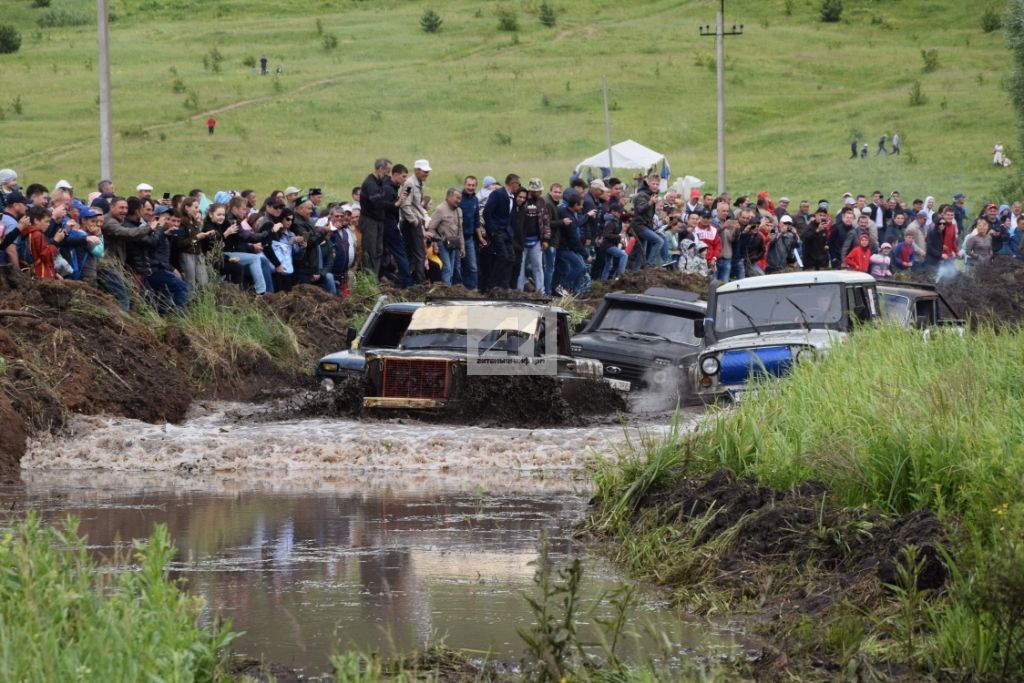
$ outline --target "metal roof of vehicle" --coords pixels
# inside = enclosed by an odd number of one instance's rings
[[[815,284],[872,284],[876,282],[870,274],[854,271],[801,271],[803,272],[783,273],[745,278],[719,286],[716,291],[719,294],[754,289]]]

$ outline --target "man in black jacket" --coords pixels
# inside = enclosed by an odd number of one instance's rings
[[[802,248],[801,253],[805,270],[820,270],[829,269],[830,259],[827,240],[829,231],[829,216],[827,208],[819,207],[814,217],[800,233]]]
[[[359,226],[362,235],[363,269],[377,276],[380,270],[383,253],[384,221],[387,200],[385,196],[384,186],[390,174],[392,163],[386,158],[375,159],[373,170],[362,183],[359,202],[361,210]]]
[[[639,190],[634,199],[634,210],[631,222],[631,229],[638,240],[646,244],[644,265],[656,265],[658,256],[664,243],[664,239],[653,230],[653,223],[658,203],[661,178],[657,174],[653,174],[641,181]]]

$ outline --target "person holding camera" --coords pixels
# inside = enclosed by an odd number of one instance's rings
[[[441,282],[445,286],[451,286],[455,265],[460,259],[465,257],[466,250],[465,239],[463,233],[463,217],[461,207],[461,191],[450,186],[446,192],[445,200],[435,209],[426,230],[427,237],[433,242],[442,262]]]
[[[830,219],[827,207],[819,206],[814,216],[800,234],[803,261],[805,270],[824,270],[829,268],[830,258],[828,246],[828,240],[830,225]]]
[[[926,256],[925,261],[926,267],[936,272],[948,264],[952,264],[959,254],[959,249],[957,241],[957,226],[952,208],[944,204],[936,213],[937,221],[934,227],[926,236]]]

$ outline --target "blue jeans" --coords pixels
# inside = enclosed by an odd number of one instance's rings
[[[188,287],[186,283],[172,272],[164,270],[154,270],[146,280],[157,296],[157,307],[160,315],[166,315],[172,306],[178,309],[184,309],[188,301]]]
[[[528,260],[534,280],[535,288],[536,292],[541,292],[545,291],[544,269],[543,258],[543,250],[539,242],[532,246],[528,246],[524,248],[517,284],[517,289],[523,292],[526,282],[526,266]]]
[[[126,286],[123,279],[118,271],[105,268],[97,268],[97,283],[100,289],[114,297],[120,307],[126,311],[130,311],[130,297]]]
[[[449,249],[444,246],[443,241],[436,244],[439,255],[442,261],[442,266],[441,281],[444,286],[451,286],[453,282],[453,275],[456,267],[458,266],[460,258],[458,249]]]
[[[226,252],[223,256],[227,259],[237,259],[241,266],[246,267],[253,282],[255,293],[261,295],[267,292],[266,279],[265,281],[261,254],[237,252]]]
[[[553,247],[550,247],[543,251],[544,292],[549,295],[552,293],[554,284],[553,279],[555,267],[556,255],[557,250]]]
[[[628,257],[627,253],[621,248],[617,246],[609,246],[604,250],[605,260],[600,279],[603,282],[609,280],[614,262],[615,273],[616,277],[621,276],[625,271]]]
[[[475,235],[469,236],[464,235],[465,247],[465,257],[458,259],[454,265],[453,283],[458,284],[463,284],[467,290],[477,290],[479,283],[479,275]]]
[[[581,278],[586,269],[586,264],[582,256],[574,251],[567,249],[557,249],[554,277],[557,284],[573,293],[577,293],[581,285]]]
[[[260,253],[260,262],[267,293],[274,293],[273,275],[275,271],[275,267],[264,253]]]
[[[734,281],[746,278],[745,264],[744,259],[740,258],[734,258],[731,262],[731,277]]]
[[[411,274],[409,260],[406,252],[404,238],[397,224],[388,221],[384,224],[383,233],[383,239],[384,249],[391,254],[395,262],[398,273],[398,286],[403,289],[411,285]]]
[[[732,263],[733,263],[731,259],[724,259],[720,258],[717,263],[715,278],[716,279],[723,283],[728,283],[730,275]]]
[[[657,257],[665,245],[665,240],[652,229],[644,227],[637,232],[637,238],[647,244],[645,252],[647,266],[654,266],[658,265]]]

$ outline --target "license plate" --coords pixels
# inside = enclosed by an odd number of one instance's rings
[[[610,385],[614,389],[621,391],[628,392],[631,388],[631,383],[626,380],[620,380],[616,379],[606,378],[606,380]]]

